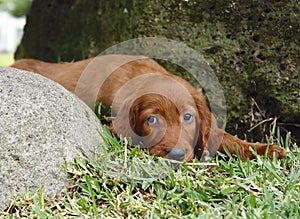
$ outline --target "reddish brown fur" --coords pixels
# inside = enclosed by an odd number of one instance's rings
[[[234,137],[218,128],[214,117],[211,113],[206,103],[205,97],[202,92],[193,88],[189,83],[182,79],[169,73],[152,59],[143,57],[143,58],[132,61],[119,67],[107,78],[98,93],[96,102],[102,101],[105,105],[112,105],[113,112],[117,115],[111,130],[118,134],[130,137],[138,141],[138,135],[142,136],[145,146],[155,144],[149,148],[150,153],[156,153],[160,156],[165,157],[168,152],[174,147],[180,145],[186,152],[185,161],[190,161],[195,155],[200,158],[205,148],[212,152],[215,145],[219,151],[224,153],[223,146],[227,148],[231,154],[235,154],[235,144],[237,145],[239,155],[242,159],[255,158],[249,148],[254,148],[260,156],[264,154],[268,144],[246,142]],[[59,83],[69,90],[73,92],[82,73],[87,66],[94,59],[90,59],[72,63],[57,64],[49,63],[31,59],[17,60],[13,67],[38,73]],[[150,127],[145,121],[150,114],[158,114],[162,122],[160,127]],[[286,155],[284,149],[274,145],[270,145],[268,151],[270,158],[275,154],[278,158],[282,158]],[[191,113],[194,117],[193,122],[186,124],[180,120],[182,114],[187,111]],[[110,56],[110,64],[127,56],[118,55]],[[197,142],[195,150],[193,148],[193,141],[195,136],[197,136]],[[163,95],[152,93],[148,91],[161,90]],[[142,81],[133,82],[140,76],[143,77]],[[88,98],[88,94],[83,93],[82,99]],[[197,129],[199,133],[195,133]],[[122,130],[121,133],[117,130]]]

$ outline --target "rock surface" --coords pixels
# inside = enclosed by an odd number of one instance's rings
[[[81,149],[88,152],[97,151],[101,150],[101,143],[102,141],[98,132],[101,128],[100,123],[94,114],[82,101],[59,85],[39,75],[11,68],[0,67],[0,208],[7,204],[12,196],[24,192],[26,187],[31,191],[35,191],[44,185],[44,193],[51,196],[60,191],[68,182],[67,173],[62,168],[66,161],[71,163],[75,156],[82,156]]]

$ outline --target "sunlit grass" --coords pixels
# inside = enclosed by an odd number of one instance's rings
[[[0,66],[8,66],[14,63],[14,57],[13,53],[0,53]]]
[[[200,165],[196,159],[190,164],[180,164],[172,165],[167,161],[161,158],[157,159],[136,147],[127,146],[127,139],[119,140],[111,135],[106,127],[101,135],[107,148],[104,152],[93,155],[86,155],[86,159],[74,159],[74,165],[65,165],[65,170],[70,174],[73,180],[73,185],[66,187],[59,197],[54,200],[44,197],[42,189],[33,194],[18,197],[11,204],[0,212],[0,216],[20,218],[67,218],[199,218],[300,218],[300,162],[299,158],[300,150],[296,144],[292,144],[289,135],[283,140],[278,131],[274,143],[279,144],[287,150],[287,158],[280,160],[257,156],[256,160],[249,160],[243,161],[238,158],[230,157],[228,161],[220,154],[210,160],[210,165]]]

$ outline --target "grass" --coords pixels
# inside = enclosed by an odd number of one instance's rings
[[[288,134],[285,140],[280,137],[280,131],[276,133],[275,143],[280,144],[287,149],[287,157],[282,160],[272,159],[258,156],[256,160],[250,161],[242,161],[238,158],[231,157],[226,161],[220,153],[210,160],[210,165],[199,164],[196,160],[189,164],[172,164],[161,158],[157,159],[136,147],[127,147],[127,139],[118,140],[110,134],[106,127],[101,135],[108,150],[94,155],[86,155],[86,159],[74,159],[74,164],[65,166],[64,169],[69,173],[73,180],[73,184],[65,188],[57,198],[53,199],[44,197],[42,188],[34,193],[17,197],[10,205],[0,211],[0,217],[15,218],[146,218],[300,218],[300,162],[299,157],[300,151],[296,144],[292,144]]]
[[[0,53],[0,66],[8,66],[12,64],[13,64],[14,60],[14,57],[12,53]]]

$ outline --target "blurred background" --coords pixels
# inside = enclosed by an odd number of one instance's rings
[[[32,2],[32,0],[0,0],[0,66],[8,66],[14,62],[14,53],[16,49],[18,44],[19,44],[23,34],[23,29],[25,25],[26,21],[25,17],[29,10]]]

